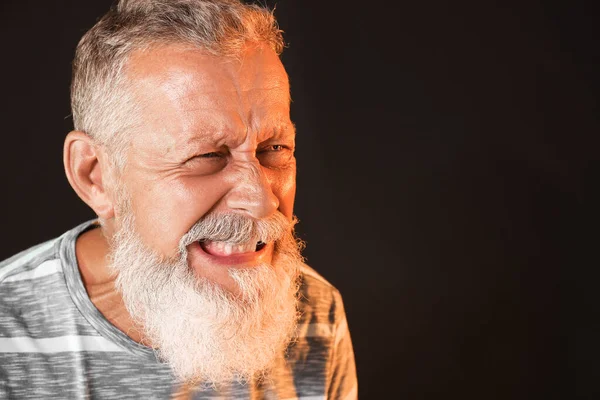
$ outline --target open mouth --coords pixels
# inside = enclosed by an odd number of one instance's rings
[[[227,256],[245,254],[257,252],[261,251],[266,247],[266,243],[261,241],[255,242],[250,242],[242,244],[234,244],[225,242],[221,242],[205,240],[201,240],[199,243],[202,249],[208,254],[216,256]]]

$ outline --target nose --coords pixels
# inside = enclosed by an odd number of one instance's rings
[[[264,172],[262,166],[257,162],[245,162],[244,165],[239,167],[235,176],[235,186],[231,189],[226,198],[226,203],[229,209],[241,211],[256,219],[264,218],[269,216],[277,210],[279,206],[279,201],[272,190],[271,184]]]

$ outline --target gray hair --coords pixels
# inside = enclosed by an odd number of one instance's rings
[[[137,106],[128,87],[129,83],[124,72],[129,57],[134,51],[147,49],[156,44],[182,43],[198,47],[214,55],[236,57],[247,42],[267,43],[278,55],[282,52],[284,45],[281,32],[271,11],[261,6],[245,4],[238,0],[122,0],[114,6],[83,36],[78,45],[73,63],[73,72],[71,88],[71,105],[75,129],[86,133],[98,143],[110,149],[111,161],[120,171],[125,165],[125,151],[129,142],[126,132],[137,125]]]

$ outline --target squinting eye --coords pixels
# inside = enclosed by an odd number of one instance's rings
[[[218,172],[226,166],[227,162],[227,154],[220,152],[208,152],[210,153],[199,154],[188,159],[184,164],[185,168],[192,172],[195,175],[206,175]]]
[[[270,145],[266,146],[257,152],[257,155],[262,165],[268,167],[278,168],[282,168],[290,165],[293,160],[293,151],[289,146],[283,145],[275,144],[277,145]]]
[[[210,153],[206,153],[199,156],[199,157],[204,158],[215,158],[222,157],[222,154],[216,152],[212,152]]]

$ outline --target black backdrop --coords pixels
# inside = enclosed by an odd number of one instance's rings
[[[584,226],[594,227],[597,216],[591,205],[599,197],[595,185],[598,174],[598,56],[593,2],[565,2],[561,5],[495,1],[371,2],[278,0],[276,13],[289,45],[283,56],[292,84],[292,116],[298,131],[298,190],[296,212],[300,218],[299,235],[308,242],[307,261],[342,291],[353,336],[362,398],[462,399],[589,398],[597,391],[598,328],[595,295],[597,234],[579,235]],[[78,39],[110,5],[111,0],[4,0],[1,4],[0,40],[2,88],[1,102],[2,155],[0,159],[2,220],[0,259],[57,235],[93,215],[68,186],[61,165],[62,140],[71,127],[69,100],[70,62]]]

